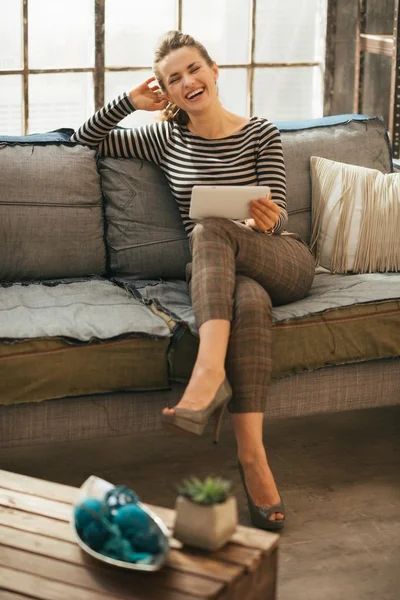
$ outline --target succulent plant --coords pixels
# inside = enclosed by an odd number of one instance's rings
[[[208,476],[202,481],[198,478],[193,476],[185,480],[177,489],[180,495],[189,499],[198,504],[210,505],[225,502],[232,492],[232,482],[220,477],[214,477]]]

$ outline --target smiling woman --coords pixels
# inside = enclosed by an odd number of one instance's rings
[[[192,87],[200,80],[202,75],[210,80],[211,75],[210,69],[213,73],[211,93],[217,94],[216,83],[218,76],[218,68],[203,45],[188,35],[183,35],[179,37],[172,31],[167,34],[160,44],[155,54],[153,69],[161,88],[165,93],[170,103],[163,116],[167,120],[177,117],[176,121],[183,124],[187,124],[189,120],[187,113],[175,102],[178,98],[178,85],[179,81],[185,92],[185,98],[193,104],[193,96],[203,95],[205,88],[201,83],[197,83],[197,90]],[[179,51],[179,55],[171,50]],[[187,87],[189,83],[189,93]],[[203,91],[199,95],[199,90]]]
[[[157,52],[153,70],[156,74],[160,87],[169,103],[163,114],[165,120],[175,120],[181,124],[187,125],[190,131],[208,139],[220,139],[236,133],[242,129],[249,122],[248,118],[236,115],[225,110],[225,118],[218,122],[214,119],[209,120],[209,111],[214,112],[215,106],[222,106],[218,96],[218,84],[219,70],[216,64],[210,57],[204,46],[190,36],[181,33],[179,39],[181,46],[171,52],[171,48],[176,45],[176,32],[170,32],[162,42]],[[188,110],[191,115],[189,119]]]
[[[202,434],[210,417],[216,417],[215,440],[218,440],[221,416],[225,407],[229,408],[238,445],[238,456],[254,525],[267,529],[281,529],[284,521],[284,508],[266,457],[262,436],[262,425],[271,371],[271,348],[272,306],[298,300],[308,293],[314,277],[314,262],[310,251],[298,236],[284,231],[287,223],[285,169],[280,132],[268,119],[254,116],[250,118],[230,112],[222,104],[217,90],[218,68],[201,43],[178,31],[171,31],[164,36],[156,53],[153,69],[156,75],[123,94],[100,110],[72,136],[72,140],[98,147],[101,154],[117,157],[146,159],[157,164],[164,172],[176,201],[191,244],[192,262],[187,268],[187,278],[200,338],[199,352],[190,380],[182,398],[176,407],[164,409],[162,419],[168,429]],[[269,186],[273,197],[258,199],[250,204],[250,226],[221,218],[207,218],[196,223],[188,216],[193,185]],[[163,112],[163,121],[135,129],[113,129],[125,116],[139,110]]]

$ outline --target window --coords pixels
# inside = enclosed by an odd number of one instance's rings
[[[323,82],[326,17],[326,0],[200,0],[85,0],[0,0],[0,134],[33,133],[63,127],[77,128],[96,109],[150,75],[153,54],[158,38],[167,30],[177,28],[191,34],[202,42],[220,67],[219,91],[223,103],[229,110],[245,115],[265,116],[274,121],[318,117],[323,114]],[[154,113],[139,112],[123,120],[122,125],[133,126],[154,121]]]

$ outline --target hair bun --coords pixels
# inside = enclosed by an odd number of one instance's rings
[[[166,108],[162,112],[162,120],[167,121],[174,121],[181,125],[185,125],[189,122],[189,118],[188,114],[174,103],[169,103]]]

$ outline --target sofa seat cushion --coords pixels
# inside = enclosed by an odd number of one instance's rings
[[[135,391],[168,389],[168,370],[167,359],[169,338],[136,337],[130,334],[119,339],[89,342],[80,344],[57,338],[45,338],[20,342],[8,343],[0,342],[0,405],[34,402],[72,396],[78,396],[130,390]]]
[[[272,352],[273,368],[272,376],[277,378],[304,371],[310,371],[327,366],[400,356],[400,300],[393,300],[363,304],[356,304],[297,319],[279,322],[273,327],[273,348]]]
[[[332,275],[322,272],[317,274],[310,294],[303,300],[273,309],[272,349],[273,361],[272,377],[276,378],[333,365],[400,356],[400,274]],[[169,353],[172,380],[187,381],[193,367],[198,345],[197,329],[186,284],[177,280],[164,282],[126,282],[138,297],[152,301],[175,321],[176,325]]]
[[[152,310],[152,302],[146,303],[136,298],[128,291],[104,279],[39,283],[0,286],[0,329],[2,337],[0,341],[0,404],[37,401],[67,396],[73,396],[122,390],[148,390],[163,389],[168,386],[168,350],[172,331],[164,320]]]
[[[52,278],[89,276],[93,274],[102,275],[106,270],[103,207],[100,179],[97,169],[96,154],[93,149],[78,145],[47,142],[27,143],[27,138],[22,138],[20,143],[0,142],[0,236],[1,242],[0,281],[37,280]]]

